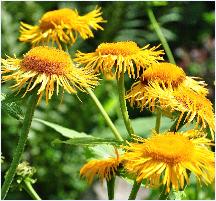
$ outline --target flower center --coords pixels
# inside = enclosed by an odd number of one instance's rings
[[[60,75],[64,74],[69,71],[72,65],[73,65],[69,55],[65,52],[61,50],[55,49],[57,48],[52,48],[45,46],[37,46],[39,47],[32,48],[24,57],[21,63],[21,67],[28,71],[35,71],[39,73],[43,73],[51,75],[53,74]]]
[[[166,163],[175,164],[184,161],[188,160],[192,157],[193,147],[194,146],[192,142],[186,137],[182,135],[175,134],[170,132],[171,133],[158,135],[154,136],[145,143],[145,155],[149,156],[158,161],[161,161]]]
[[[102,55],[119,55],[126,56],[136,54],[140,49],[135,42],[129,41],[125,41],[127,42],[120,42],[108,43],[104,43],[100,44],[96,50],[96,52]]]
[[[150,82],[151,81],[155,81],[161,83],[163,82],[166,85],[172,85],[173,87],[177,87],[185,80],[186,76],[186,75],[182,69],[173,64],[167,63],[157,63],[159,64],[155,64],[144,71],[142,78],[141,76],[141,81],[145,84]]]
[[[71,9],[65,8],[63,9],[62,9],[51,11],[48,12],[43,15],[40,21],[40,25],[39,25],[41,30],[44,31],[48,30],[49,29],[53,29],[57,26],[54,25],[60,25],[64,24],[66,25],[70,25],[72,24],[72,20],[77,17],[77,13]]]

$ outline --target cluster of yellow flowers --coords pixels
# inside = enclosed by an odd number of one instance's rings
[[[204,137],[196,137],[197,131],[191,130],[183,133],[179,132],[180,133],[169,132],[157,134],[153,133],[152,137],[145,139],[134,135],[133,142],[129,142],[125,145],[121,146],[126,152],[120,155],[118,153],[116,158],[112,157],[107,159],[99,160],[92,160],[85,164],[80,171],[80,174],[86,178],[91,184],[93,176],[98,175],[100,179],[110,179],[110,175],[115,175],[118,168],[123,167],[130,174],[135,177],[138,184],[144,180],[146,187],[158,187],[161,185],[166,185],[166,191],[169,192],[171,187],[176,190],[183,189],[185,183],[189,185],[189,174],[188,170],[194,173],[199,181],[203,181],[205,184],[212,183],[214,179],[214,153],[209,149],[210,145],[213,145],[210,140]]]
[[[166,191],[169,192],[171,187],[176,190],[183,189],[186,181],[187,185],[189,182],[188,170],[194,173],[199,180],[207,184],[214,180],[214,153],[210,150],[211,140],[206,138],[204,129],[209,128],[214,140],[214,116],[212,104],[206,97],[209,91],[205,88],[206,84],[202,81],[198,81],[196,77],[187,77],[183,69],[173,64],[158,61],[164,59],[160,56],[164,51],[156,51],[155,47],[151,49],[142,48],[138,48],[134,42],[119,42],[102,44],[97,48],[95,52],[86,54],[78,52],[76,61],[81,63],[88,67],[93,66],[97,73],[99,70],[106,75],[114,74],[112,70],[114,67],[117,80],[121,72],[127,72],[130,77],[140,78],[138,82],[134,83],[125,98],[133,105],[137,105],[141,110],[147,106],[151,111],[158,109],[167,115],[176,116],[178,120],[176,127],[176,131],[184,115],[184,123],[190,124],[195,118],[197,123],[194,130],[190,130],[186,132],[168,132],[157,134],[153,132],[152,137],[145,139],[134,136],[133,142],[128,142],[127,145],[121,146],[126,152],[119,156],[101,160],[93,160],[88,163],[81,169],[80,174],[85,177],[91,182],[93,175],[97,175],[101,178],[110,179],[110,174],[115,175],[119,166],[123,166],[126,171],[135,177],[137,182],[139,183],[145,180],[145,185],[151,187],[166,186]],[[135,70],[137,76],[135,77]]]
[[[186,76],[183,69],[173,64],[163,62],[164,50],[158,50],[159,46],[149,47],[149,45],[141,48],[133,41],[106,43],[100,44],[94,52],[88,53],[77,52],[76,57],[73,61],[69,54],[62,50],[62,44],[72,45],[79,35],[84,39],[94,36],[92,30],[104,29],[98,24],[106,22],[101,16],[100,7],[83,16],[80,16],[76,10],[66,8],[45,13],[36,27],[21,22],[21,32],[20,41],[33,43],[33,48],[24,55],[22,59],[12,58],[2,59],[2,81],[15,80],[14,88],[20,90],[25,86],[25,94],[30,92],[39,85],[38,91],[39,101],[45,91],[47,104],[55,89],[58,96],[60,86],[69,93],[76,93],[78,89],[86,92],[86,88],[98,86],[98,72],[103,73],[106,78],[118,78],[125,73],[134,79],[138,79],[127,93],[125,99],[142,110],[146,107],[151,111],[160,110],[164,114],[178,119],[176,130],[181,122],[189,124],[196,119],[195,129],[184,132],[176,132],[168,131],[164,133],[157,134],[153,132],[151,137],[147,139],[134,136],[132,140],[121,146],[123,153],[107,159],[89,161],[79,172],[92,183],[94,175],[98,175],[100,179],[109,179],[116,174],[121,166],[139,182],[145,181],[145,185],[151,187],[165,185],[167,193],[172,188],[176,190],[182,189],[189,180],[188,170],[195,174],[198,180],[208,184],[214,180],[214,154],[210,148],[212,144],[211,140],[205,137],[206,129],[209,129],[214,140],[214,116],[212,104],[207,98],[208,92],[205,83],[197,78]],[[56,43],[59,48],[49,47],[50,42],[53,47]]]

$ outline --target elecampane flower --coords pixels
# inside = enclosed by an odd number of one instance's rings
[[[136,43],[132,41],[124,41],[126,42],[103,43],[98,46],[95,52],[89,53],[83,53],[78,51],[76,55],[75,61],[80,63],[88,67],[94,68],[96,72],[100,71],[107,77],[112,77],[115,75],[119,79],[121,72],[127,72],[129,76],[135,78],[136,76],[139,77],[140,71],[145,69],[153,64],[159,62],[157,61],[163,60],[162,55],[164,54],[163,50],[157,50],[159,46],[150,48],[147,48],[150,46],[148,45],[142,48],[138,47]]]
[[[215,121],[214,114],[212,104],[209,99],[186,88],[185,89],[181,88],[175,91],[174,92],[174,98],[171,98],[169,103],[171,107],[172,108],[176,111],[178,111],[182,113],[179,117],[177,127],[180,122],[185,114],[187,114],[184,120],[184,122],[191,123],[195,118],[196,122],[196,128],[198,128],[198,125],[201,125],[201,128],[206,129],[204,128],[209,128],[212,135],[213,140],[214,138],[215,125]]]
[[[145,70],[139,81],[133,84],[130,91],[129,90],[126,96],[132,106],[136,105],[143,110],[143,108],[148,107],[153,113],[156,107],[162,109],[163,113],[172,116],[173,112],[177,111],[181,113],[179,117],[179,124],[186,112],[187,115],[184,121],[189,123],[196,119],[197,121],[196,128],[201,124],[201,128],[205,128],[209,127],[213,137],[214,125],[214,115],[212,105],[210,101],[205,97],[208,93],[208,91],[205,87],[206,84],[202,81],[198,81],[192,78],[187,76],[182,69],[172,64],[166,63],[162,63],[158,64],[154,64],[146,70]]]
[[[165,104],[169,105],[167,101],[168,97],[172,96],[173,92],[179,88],[186,87],[199,94],[204,95],[204,96],[208,94],[208,90],[205,87],[206,84],[202,81],[196,81],[191,77],[187,77],[183,69],[173,64],[167,63],[161,63],[155,64],[148,68],[144,72],[140,78],[140,80],[134,83],[131,88],[127,93],[126,98],[130,101],[131,105],[135,104],[142,109],[148,105],[151,110],[154,111],[154,108],[157,104],[160,105],[165,101]],[[165,100],[163,99],[165,96]]]
[[[164,62],[162,62],[153,65],[144,71],[144,72],[141,77],[141,81],[146,84],[147,84],[150,82],[158,82],[158,83],[166,85],[168,87],[177,87],[186,79],[186,75],[182,68],[179,67],[173,64]]]
[[[189,138],[187,133],[177,133],[167,132],[169,133],[156,134],[151,137],[147,139],[139,138],[135,138],[133,142],[129,142],[124,148],[126,152],[123,157],[123,164],[125,169],[130,173],[136,177],[137,182],[142,182],[142,180],[146,180],[146,185],[152,187],[157,187],[161,185],[166,185],[166,191],[169,192],[171,187],[177,191],[184,188],[185,183],[189,184],[189,176],[187,170],[189,170],[195,175],[198,180],[203,182],[206,184],[210,184],[214,179],[214,153],[209,149],[209,145],[212,145],[211,141],[205,137],[193,138]]]
[[[94,177],[97,175],[101,181],[104,179],[109,180],[116,174],[118,166],[120,165],[121,160],[117,151],[116,149],[116,153],[117,157],[115,158],[111,157],[106,159],[97,160],[95,159],[90,161],[83,166],[80,171],[80,175],[83,177],[87,177],[86,178],[89,184],[92,183]]]
[[[27,42],[31,42],[34,46],[40,44],[48,44],[51,40],[53,46],[55,41],[61,50],[61,42],[66,44],[71,45],[76,41],[78,34],[84,39],[94,36],[91,29],[99,30],[97,29],[103,30],[99,23],[107,22],[101,17],[101,9],[97,8],[83,16],[80,16],[76,10],[71,9],[67,8],[63,8],[58,10],[50,11],[44,14],[40,20],[38,25],[34,26],[21,22],[20,33],[21,31],[20,41]]]
[[[200,80],[200,78],[196,77],[188,77],[183,70],[183,69],[173,64],[165,62],[160,62],[162,63],[157,63],[145,70],[140,79],[142,83],[147,85],[150,83],[158,83],[161,85],[165,86],[166,88],[170,88],[174,89],[182,86],[186,86],[199,94],[206,95],[208,94],[208,90],[204,87],[206,86],[205,82]]]
[[[177,122],[176,128],[178,128],[179,124],[184,116],[185,117],[184,122],[188,124],[195,120],[196,120],[195,128],[199,128],[200,125],[202,130],[203,129],[209,128],[213,139],[214,139],[215,124],[215,120],[214,115],[212,104],[209,99],[202,95],[197,93],[193,90],[189,89],[185,86],[182,86],[177,89],[167,88],[158,84],[159,83],[153,83],[148,86],[143,86],[141,83],[134,85],[131,90],[128,94],[126,98],[128,98],[131,105],[137,105],[141,110],[145,107],[148,107],[153,112],[155,108],[159,108],[166,113],[171,113],[178,112],[176,115],[178,119],[178,124]]]
[[[46,103],[51,98],[53,94],[55,89],[58,96],[60,86],[69,93],[76,93],[77,88],[78,89],[84,92],[86,87],[92,87],[98,84],[98,80],[96,76],[93,72],[88,69],[82,68],[78,68],[75,66],[68,53],[58,49],[45,46],[39,46],[32,49],[24,55],[23,59],[20,59],[8,57],[7,59],[2,59],[2,74],[5,74],[2,77],[3,81],[15,80],[13,81],[17,82],[11,87],[20,90],[24,87],[26,88],[24,95],[34,89],[35,87],[40,85],[37,93],[39,96],[39,102],[44,92],[45,92],[46,96]]]

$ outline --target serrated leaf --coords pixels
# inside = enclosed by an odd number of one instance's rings
[[[22,97],[26,90],[25,88],[22,89],[18,92],[20,93],[15,92],[6,94],[2,93],[1,95],[1,99],[2,101],[2,97],[4,101],[9,102],[18,102],[29,97],[31,94],[32,93],[28,93],[23,97]]]
[[[97,138],[90,136],[88,137],[83,137],[75,138],[64,141],[57,139],[52,142],[54,144],[62,144],[60,143],[66,144],[73,145],[90,146],[94,146],[100,144],[112,144],[114,145],[119,143],[120,142],[114,139],[109,139]]]
[[[9,114],[9,115],[18,120],[23,120],[24,116],[21,108],[19,104],[10,99],[7,99],[7,95],[2,93],[1,92],[1,97],[2,109]]]
[[[87,135],[88,134],[82,132],[78,132],[74,130],[67,128],[64,127],[57,124],[46,121],[39,119],[35,118],[32,120],[42,123],[47,126],[55,130],[59,133],[65,137],[70,138],[90,138],[93,136]]]

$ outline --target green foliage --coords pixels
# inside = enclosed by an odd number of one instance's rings
[[[102,138],[111,139],[112,134],[90,98],[87,94],[79,92],[77,97],[65,93],[62,104],[59,97],[54,96],[48,105],[42,100],[35,113],[35,118],[32,125],[23,159],[29,161],[37,170],[36,176],[37,182],[34,186],[39,195],[44,199],[82,199],[87,189],[90,194],[88,199],[96,199],[93,189],[88,187],[86,182],[79,177],[79,170],[88,159],[95,157],[104,157],[109,151],[113,153],[113,146],[102,145],[82,147],[78,146],[70,146],[76,144],[84,144],[93,145],[100,143]],[[85,14],[98,5],[102,7],[103,16],[108,22],[103,25],[104,31],[94,32],[95,37],[85,41],[80,38],[70,50],[73,59],[76,49],[85,52],[93,51],[102,42],[109,42],[121,40],[134,40],[141,46],[151,43],[152,46],[161,43],[153,30],[146,13],[147,2],[91,2],[65,1],[41,2],[37,1],[19,2],[5,2],[2,5],[2,57],[5,58],[5,54],[11,56],[16,53],[17,58],[30,49],[30,45],[18,41],[20,21],[36,25],[44,12],[64,7],[77,8],[80,14]],[[214,102],[214,45],[212,45],[214,37],[214,2],[153,2],[153,10],[178,63],[190,75],[202,77],[207,81],[210,92],[209,98]],[[2,143],[2,153],[5,158],[2,167],[2,178],[9,166],[18,140],[18,132],[20,128],[22,119],[25,108],[26,100],[12,94],[8,83],[3,83],[2,88],[3,93],[2,108]],[[119,130],[124,139],[128,137],[121,118],[115,81],[108,81],[103,79],[94,91]],[[132,108],[128,105],[129,114],[137,135],[145,137],[149,136],[154,128],[155,118],[147,111],[141,112],[136,108]],[[186,197],[179,195],[172,194],[170,199],[207,199],[214,199],[214,187],[205,186],[199,187],[195,181],[185,189]],[[27,194],[11,189],[6,199],[30,199]],[[166,131],[173,123],[169,118],[163,117],[160,131]],[[148,191],[148,199],[157,199],[160,193],[157,188]],[[127,91],[131,86],[133,81],[126,79]],[[52,146],[52,142],[57,139],[59,143]],[[186,127],[181,129],[190,129]],[[11,94],[6,96],[3,94]]]
[[[44,124],[55,130],[59,133],[65,137],[72,138],[89,138],[92,136],[89,136],[86,134],[82,132],[78,132],[74,130],[66,128],[57,124],[51,123],[50,122],[35,118],[34,120]]]
[[[90,146],[100,144],[111,144],[115,145],[119,142],[114,139],[98,138],[93,137],[89,136],[91,137],[80,137],[79,139],[79,137],[64,141],[57,139],[52,142],[54,144],[62,144],[60,143],[73,145],[86,146]]]
[[[23,120],[24,117],[23,114],[20,104],[14,101],[14,99],[9,98],[9,97],[2,93],[1,94],[1,99],[2,109],[14,118],[18,120]]]

